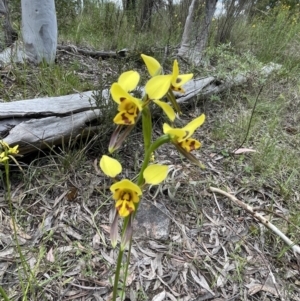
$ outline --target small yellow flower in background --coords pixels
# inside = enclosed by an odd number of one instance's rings
[[[128,179],[124,179],[114,184],[110,187],[111,192],[113,193],[113,197],[116,202],[115,206],[118,212],[121,217],[125,217],[132,213],[135,209],[135,204],[138,203],[142,194],[141,188],[129,180]]]
[[[151,162],[154,162],[155,160],[155,156],[152,152],[150,159]]]
[[[18,146],[19,145],[14,146],[13,148],[9,148],[8,153],[12,155],[18,154],[19,153]]]
[[[117,160],[105,155],[103,155],[100,161],[99,165],[102,171],[108,176],[112,178],[114,178],[119,174],[122,172],[122,167],[120,163]]]
[[[0,163],[2,163],[6,162],[9,158],[10,157],[6,156],[5,152],[1,152],[3,153],[0,153]]]
[[[9,158],[9,156],[13,156],[19,153],[18,146],[19,145],[13,146],[15,147],[10,147],[5,141],[1,140],[0,141],[0,149],[2,152],[0,154],[0,163],[2,163],[6,162]]]
[[[254,24],[253,23],[252,28],[255,28],[257,26]]]
[[[173,128],[167,124],[165,123],[163,126],[163,130],[164,134],[166,134],[172,137],[172,142],[176,144],[187,152],[190,152],[201,147],[201,143],[198,141],[194,139],[190,138],[198,127],[199,127],[204,123],[205,119],[205,115],[203,114],[197,118],[193,120],[184,127],[182,128]]]
[[[19,153],[18,146],[18,145],[15,146],[11,148],[5,141],[1,140],[0,141],[0,147],[7,155],[11,154],[9,155],[14,155]]]

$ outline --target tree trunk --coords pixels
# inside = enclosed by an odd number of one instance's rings
[[[38,63],[44,60],[48,63],[53,63],[56,55],[57,39],[57,24],[55,6],[54,0],[21,0],[22,10],[22,30],[25,52],[29,60],[35,63]]]
[[[5,47],[8,47],[17,39],[18,35],[16,31],[13,28],[10,21],[9,15],[9,11],[7,3],[7,0],[0,0],[0,17],[2,20],[2,14],[4,17],[4,22],[1,22],[2,24],[3,31],[4,33]]]
[[[134,11],[136,8],[136,1],[134,0],[122,0],[123,5],[123,9],[126,11]]]
[[[226,14],[220,21],[220,25],[218,28],[218,38],[217,43],[225,43],[232,40],[230,37],[232,29],[234,25],[239,19],[239,17],[243,18],[244,20],[248,18],[250,9],[251,9],[251,1],[247,0],[228,0],[224,3]]]
[[[144,0],[142,6],[141,20],[140,25],[141,25],[141,29],[145,31],[149,30],[151,26],[151,21],[153,5],[154,5],[154,0]]]
[[[193,15],[193,13],[196,1],[197,0],[192,0],[192,1],[189,7],[188,16],[187,16],[182,37],[181,45],[179,50],[178,51],[178,55],[184,57],[186,57],[190,49],[190,33],[192,30],[193,21],[192,23]]]
[[[194,31],[195,32],[194,36],[191,36],[191,32],[193,32],[193,22],[192,22],[195,6],[196,1],[193,0],[189,8],[189,12],[188,16],[186,20],[184,31],[182,38],[181,46],[178,52],[178,55],[190,61],[195,64],[199,64],[201,62],[202,56],[208,40],[209,31],[212,19],[214,15],[216,9],[216,5],[218,0],[205,0],[205,14],[202,19],[199,27],[200,29],[198,32]],[[196,24],[194,27],[198,26]]]

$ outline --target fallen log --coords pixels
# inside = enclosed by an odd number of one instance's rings
[[[122,57],[126,57],[128,51],[127,49],[123,49],[116,52],[110,51],[95,51],[84,49],[82,49],[72,45],[58,45],[57,48],[58,51],[62,51],[74,54],[74,55],[79,54],[95,58],[99,58],[106,59],[113,58],[117,59]],[[12,62],[19,63],[23,63],[29,58],[24,48],[23,42],[19,41],[15,41],[15,42],[1,52],[0,53],[0,65],[6,65]],[[1,6],[0,8],[0,16],[1,14]]]
[[[95,51],[84,49],[82,49],[72,45],[58,45],[56,50],[65,51],[69,53],[71,52],[75,54],[79,53],[79,54],[95,58],[103,58],[101,59],[116,58],[125,57],[128,51],[127,49],[123,49],[117,52],[109,51]]]
[[[6,103],[0,103],[0,138],[12,146],[19,145],[20,154],[26,154],[38,150],[67,142],[71,139],[95,134],[101,132],[105,126],[101,122],[103,112],[97,107],[97,103],[94,96],[96,92],[94,90],[65,96],[32,99]],[[205,98],[246,82],[248,78],[247,74],[241,74],[236,77],[221,81],[214,77],[210,77],[192,80],[184,86],[185,94],[176,94],[177,103],[185,103],[195,99]],[[262,75],[267,76],[274,71],[278,70],[281,66],[274,64],[270,64],[261,70]],[[102,98],[105,105],[109,100],[109,90],[102,90]]]

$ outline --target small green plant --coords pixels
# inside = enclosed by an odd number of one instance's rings
[[[6,200],[9,204],[10,211],[12,219],[12,223],[14,232],[14,236],[19,255],[20,255],[22,262],[24,270],[25,273],[27,270],[26,266],[26,262],[23,256],[21,251],[20,246],[18,243],[17,232],[17,228],[13,213],[13,210],[11,198],[10,182],[9,175],[9,159],[15,160],[14,156],[18,154],[18,146],[12,147],[10,147],[7,143],[2,140],[0,140],[0,165],[4,165],[4,177],[1,170],[0,171],[2,179],[3,179],[6,186],[6,190],[5,197]],[[2,287],[0,285],[0,293],[5,301],[9,301],[9,299],[6,293]],[[22,286],[22,289],[25,290],[25,286]]]

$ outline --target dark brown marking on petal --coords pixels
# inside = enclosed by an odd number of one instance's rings
[[[189,131],[185,131],[185,134],[183,138],[184,139],[189,135]]]
[[[128,114],[133,116],[136,115],[137,108],[135,104],[129,104],[126,108],[125,107],[126,111]]]
[[[189,150],[186,145],[186,144],[183,143],[185,142],[182,142],[178,143],[179,146],[186,151],[189,152]]]
[[[134,210],[127,204],[125,205],[127,210],[128,210],[131,214]]]
[[[195,141],[191,141],[189,145],[190,147],[190,151],[196,150],[195,149]]]
[[[171,86],[171,90],[182,93],[184,93],[184,90],[180,87],[174,87],[172,84]]]
[[[176,78],[176,82],[177,84],[181,82],[183,80],[180,78]]]
[[[126,113],[122,113],[121,115],[122,119],[123,120],[125,124],[131,124],[131,120],[126,116]]]
[[[126,191],[125,190],[122,194],[121,199],[125,201],[131,201],[132,197],[131,193]]]
[[[124,97],[120,97],[120,102],[122,102],[126,100],[126,98]]]

